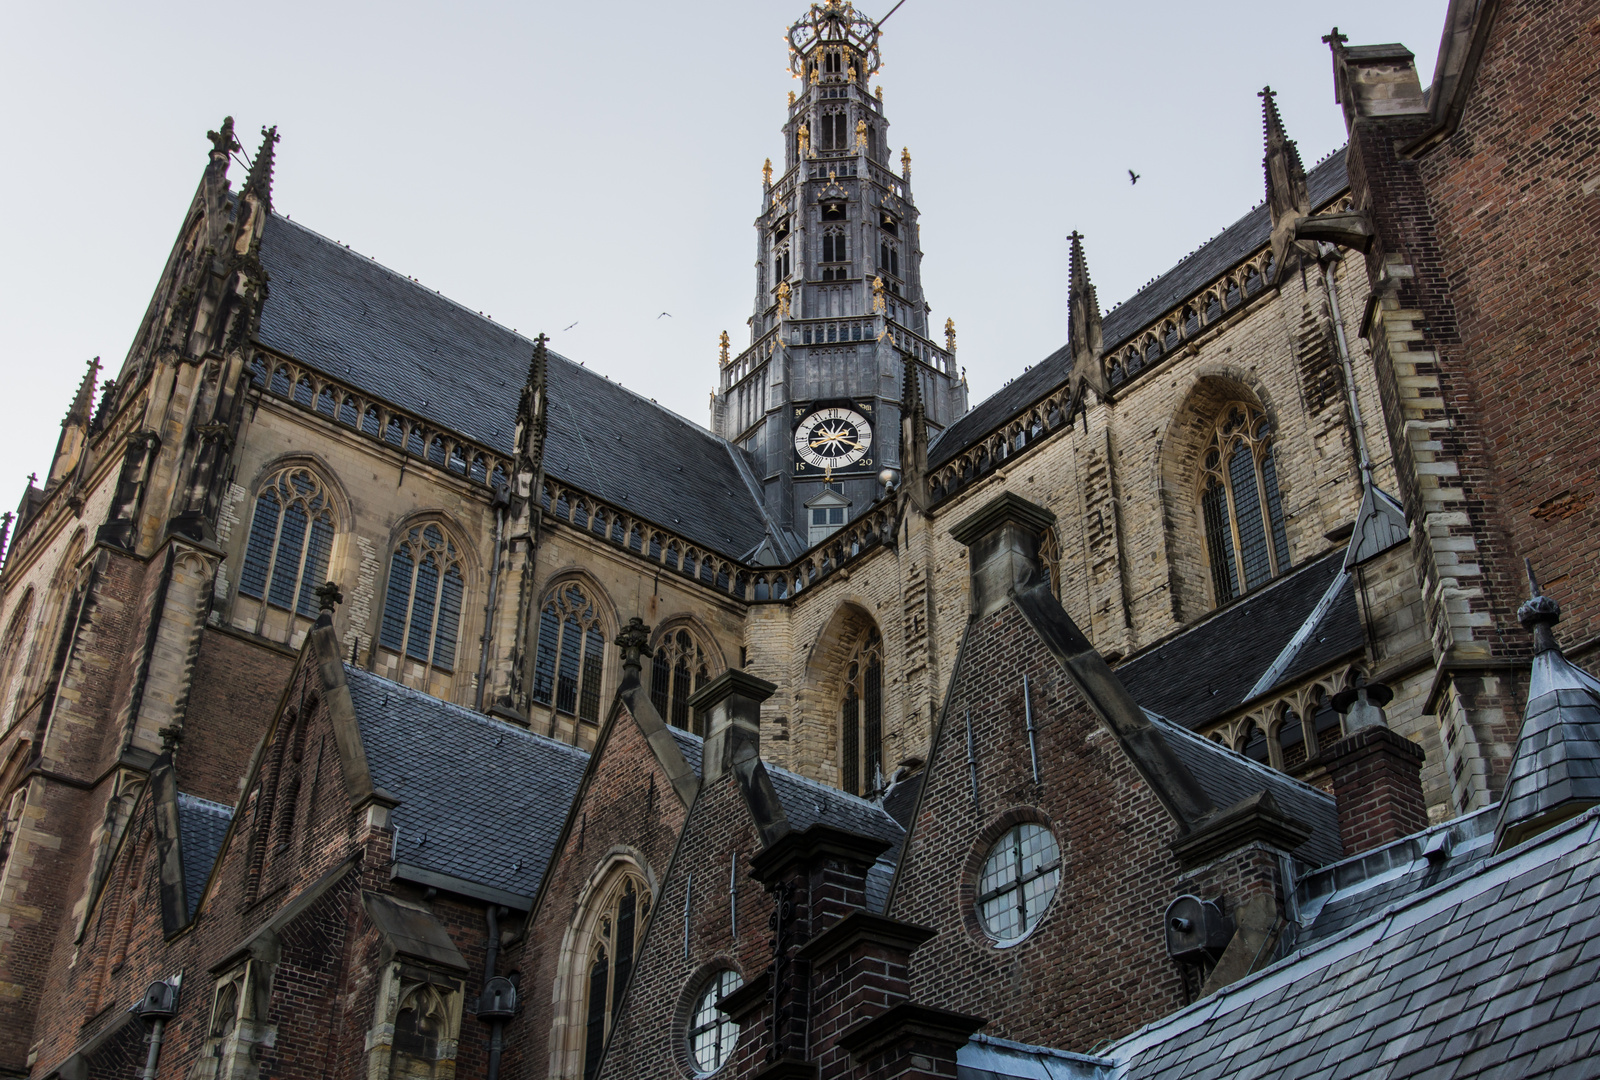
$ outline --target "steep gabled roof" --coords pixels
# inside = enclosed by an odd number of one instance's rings
[[[1107,354],[1268,243],[1271,235],[1271,218],[1266,204],[1257,207],[1103,317],[1103,341]],[[1073,359],[1069,344],[1062,346],[948,426],[929,448],[930,467],[942,465],[1069,379]],[[1320,208],[1348,187],[1345,164],[1346,152],[1342,148],[1314,168],[1308,177],[1312,208]]]
[[[1238,707],[1308,619],[1342,569],[1345,552],[1339,549],[1306,564],[1122,663],[1115,672],[1141,706],[1195,730]],[[1364,641],[1352,580],[1348,581],[1316,622],[1297,655],[1273,685],[1285,685],[1360,649]]]
[[[391,815],[396,830],[394,862],[532,899],[550,861],[588,757],[581,750],[441,700],[346,664],[345,672],[374,786],[400,800]]]
[[[512,451],[517,404],[534,342],[288,219],[273,216],[263,237],[262,258],[272,279],[258,334],[263,345],[504,454]],[[763,511],[737,460],[745,452],[665,408],[572,361],[551,352],[549,429],[544,458],[548,474],[724,555],[737,558],[757,546],[766,535]]]

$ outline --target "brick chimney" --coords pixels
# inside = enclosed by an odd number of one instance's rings
[[[1345,717],[1346,736],[1318,756],[1332,777],[1339,815],[1341,839],[1346,855],[1357,854],[1400,839],[1428,826],[1428,816],[1419,777],[1425,754],[1417,744],[1389,730],[1383,708],[1394,696],[1388,687],[1358,680],[1358,684],[1333,696],[1332,707]]]

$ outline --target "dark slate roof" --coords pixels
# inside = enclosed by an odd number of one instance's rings
[[[179,792],[177,798],[182,864],[184,878],[186,910],[190,920],[194,917],[204,889],[220,851],[233,814],[231,807]]]
[[[274,215],[265,232],[261,254],[271,278],[258,336],[266,346],[507,455],[512,451],[516,409],[534,346],[532,341],[296,223]],[[722,554],[737,558],[758,545],[766,532],[761,506],[735,457],[749,456],[706,430],[590,370],[552,353],[546,467],[549,474]]]
[[[1150,721],[1161,731],[1171,749],[1193,775],[1218,809],[1224,809],[1267,789],[1282,812],[1312,828],[1312,835],[1293,854],[1316,867],[1339,860],[1343,855],[1336,802],[1329,794],[1244,756],[1147,710]]]
[[[1101,327],[1107,354],[1146,327],[1157,318],[1208,285],[1270,241],[1271,215],[1265,203],[1255,208],[1118,307],[1105,314]],[[947,427],[929,449],[929,463],[933,468],[944,463],[1066,381],[1073,365],[1069,344],[1047,356]],[[1312,208],[1318,209],[1348,188],[1344,148],[1314,167],[1307,178]]]
[[[1427,889],[1127,1037],[1101,1052],[1118,1062],[1114,1075],[1129,1080],[1182,1080],[1211,1076],[1282,1080],[1292,1077],[1381,1078],[1593,1077],[1600,1026],[1600,811],[1591,811],[1431,889]]]
[[[869,873],[867,884],[867,907],[881,914],[887,899],[887,893],[905,836],[905,829],[878,803],[850,795],[838,789],[767,763],[767,771],[791,829],[803,831],[818,823],[889,843],[889,847]],[[687,730],[669,726],[670,732],[697,777],[702,773],[703,739]]]
[[[534,896],[556,844],[589,756],[580,750],[408,688],[346,664],[345,671],[374,785],[400,800],[391,817],[397,832],[394,861],[530,898]]]
[[[1600,681],[1566,660],[1558,647],[1540,651],[1533,660],[1524,720],[1503,793],[1496,836],[1516,838],[1520,828],[1541,819],[1554,820],[1600,802]]]
[[[973,1036],[957,1053],[957,1080],[1109,1080],[1114,1063],[1108,1059],[1015,1042],[979,1033]]]
[[[1138,653],[1117,667],[1115,672],[1137,702],[1145,708],[1194,729],[1238,707],[1311,614],[1342,568],[1344,551],[1333,551],[1220,609],[1202,621]],[[1334,603],[1325,613],[1285,673],[1273,685],[1287,683],[1362,648],[1363,636],[1352,580],[1348,580]]]
[[[1302,877],[1296,884],[1297,927],[1295,941],[1301,947],[1329,938],[1374,917],[1384,909],[1473,869],[1493,852],[1494,808],[1485,808],[1457,819],[1437,825],[1390,844],[1320,868]]]

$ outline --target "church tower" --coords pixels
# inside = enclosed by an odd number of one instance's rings
[[[804,547],[820,539],[883,494],[886,469],[898,473],[901,396],[906,363],[915,365],[931,435],[967,411],[966,390],[954,361],[954,325],[947,323],[937,344],[922,286],[919,215],[912,196],[910,154],[902,151],[895,169],[882,97],[869,83],[880,67],[879,26],[847,3],[814,4],[788,31],[791,70],[802,88],[788,96],[782,169],[763,168],[762,205],[756,220],[756,293],[748,347],[732,357],[724,335],[719,387],[712,404],[713,430],[757,455],[766,511]]]

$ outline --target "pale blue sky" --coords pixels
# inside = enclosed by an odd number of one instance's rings
[[[64,412],[89,356],[119,369],[206,160],[206,131],[231,112],[252,155],[263,124],[279,124],[277,210],[527,334],[547,330],[559,350],[704,424],[719,330],[747,342],[762,159],[777,156],[788,77],[782,30],[805,9],[798,0],[684,3],[360,4],[332,1],[218,9],[214,3],[33,4],[11,8],[0,50],[0,206],[0,359],[9,403],[0,466],[0,509],[14,506],[29,471],[46,472]],[[1322,36],[1336,23],[1354,45],[1401,41],[1416,51],[1424,83],[1431,77],[1446,0],[1342,0],[1330,3],[1046,3],[910,0],[885,24],[883,85],[893,147],[910,146],[934,327],[954,317],[975,402],[1057,347],[1066,337],[1066,233],[1081,229],[1102,304],[1110,308],[1263,198],[1259,88],[1270,82],[1308,167],[1345,141]],[[868,0],[862,10],[880,16],[891,2]]]

